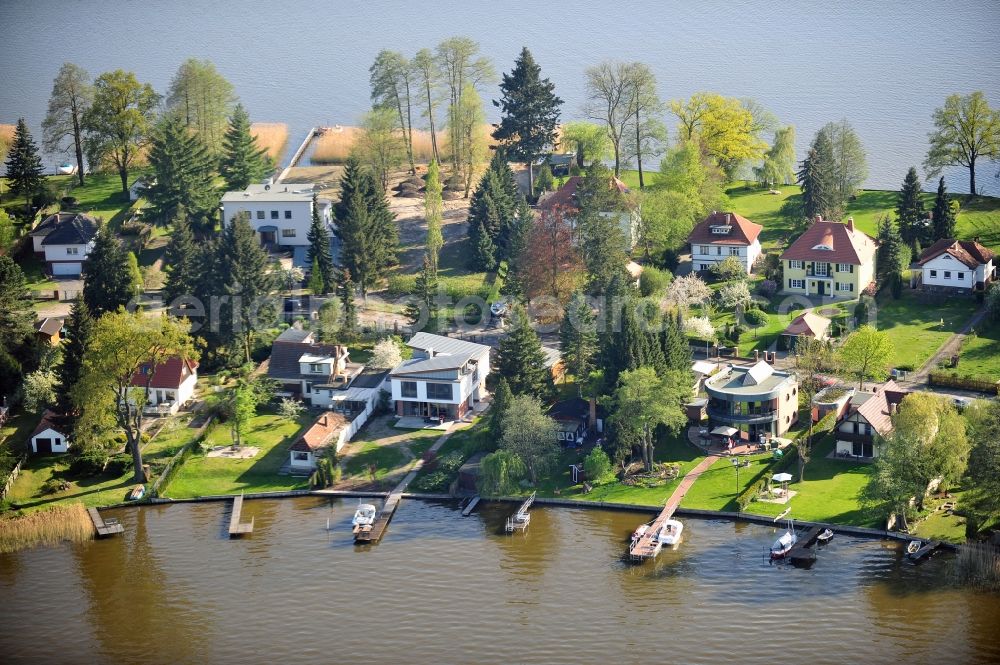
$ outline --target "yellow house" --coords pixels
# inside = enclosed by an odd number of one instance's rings
[[[875,278],[875,260],[877,245],[875,239],[855,228],[853,218],[849,218],[846,223],[825,221],[819,215],[813,225],[789,246],[781,256],[784,271],[782,293],[829,297],[856,298]]]

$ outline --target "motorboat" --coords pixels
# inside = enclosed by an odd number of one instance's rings
[[[676,547],[680,542],[684,527],[680,521],[671,519],[666,521],[662,527],[658,535],[659,542],[663,545],[673,546]]]
[[[648,523],[640,525],[633,533],[632,536],[632,540],[635,541],[639,540],[647,531],[650,525]]]
[[[791,550],[797,542],[798,539],[796,535],[791,521],[789,521],[788,529],[773,543],[770,549],[770,557],[772,560],[783,559]]]
[[[504,300],[498,300],[500,301],[493,302],[490,306],[490,310],[492,315],[496,317],[502,317],[506,315],[508,308],[508,303]]]
[[[130,491],[127,497],[127,501],[137,501],[143,498],[145,494],[145,486],[141,484],[136,484]]]
[[[68,175],[74,174],[77,170],[77,166],[69,162],[65,162],[58,165],[57,169],[59,174]]]
[[[817,536],[817,543],[821,544],[825,544],[831,541],[834,537],[834,533],[831,529],[827,528]]]
[[[908,555],[912,555],[919,551],[922,545],[922,541],[917,540],[913,540],[908,543],[906,549]]]
[[[371,504],[359,504],[352,521],[352,525],[356,527],[362,527],[371,526],[375,520],[377,510],[375,506]]]

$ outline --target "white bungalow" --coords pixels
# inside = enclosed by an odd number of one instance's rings
[[[57,414],[46,409],[40,422],[30,436],[30,444],[32,452],[36,454],[63,453],[69,452],[69,440],[64,428],[59,424]]]
[[[946,238],[938,241],[923,252],[918,263],[921,271],[921,281],[923,290],[956,291],[972,292],[984,290],[996,277],[995,254],[975,240],[969,241]]]

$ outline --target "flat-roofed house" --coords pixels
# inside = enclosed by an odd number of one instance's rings
[[[235,216],[241,212],[248,212],[250,221],[262,244],[267,247],[277,247],[303,248],[295,252],[296,265],[304,263],[305,249],[309,244],[308,231],[311,224],[313,211],[314,185],[306,183],[281,183],[277,184],[252,184],[242,191],[225,192],[221,200],[223,226],[230,224]],[[317,200],[321,222],[326,224],[332,234],[332,202],[321,198]]]
[[[756,441],[761,436],[781,436],[798,420],[798,379],[793,373],[776,370],[766,362],[761,361],[752,366],[729,366],[704,380],[704,389],[708,396],[707,412],[712,426],[727,426],[739,430],[740,439]]]
[[[415,350],[413,358],[402,363],[390,372],[391,392],[397,415],[454,420],[460,419],[480,401],[486,397],[485,383],[490,371],[490,346],[483,345],[419,331],[406,344]]]

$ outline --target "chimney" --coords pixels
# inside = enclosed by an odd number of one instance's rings
[[[847,227],[849,231],[853,233],[855,229],[853,216],[852,216],[848,218],[847,223]]]
[[[589,399],[588,424],[588,429],[594,429],[596,422],[596,398],[592,396]]]
[[[731,214],[726,212],[725,219],[727,225],[731,223]]]
[[[426,355],[427,355],[428,359],[435,357],[434,353],[434,349],[432,347],[428,347],[425,351]]]
[[[890,402],[888,406],[889,406],[889,413],[894,416],[897,412],[897,403],[893,402]]]
[[[821,214],[817,214],[815,217],[815,221],[818,222],[824,221],[822,220],[822,216]]]
[[[759,351],[760,350],[756,349],[754,351],[754,358],[755,362],[758,361],[759,361]]]

